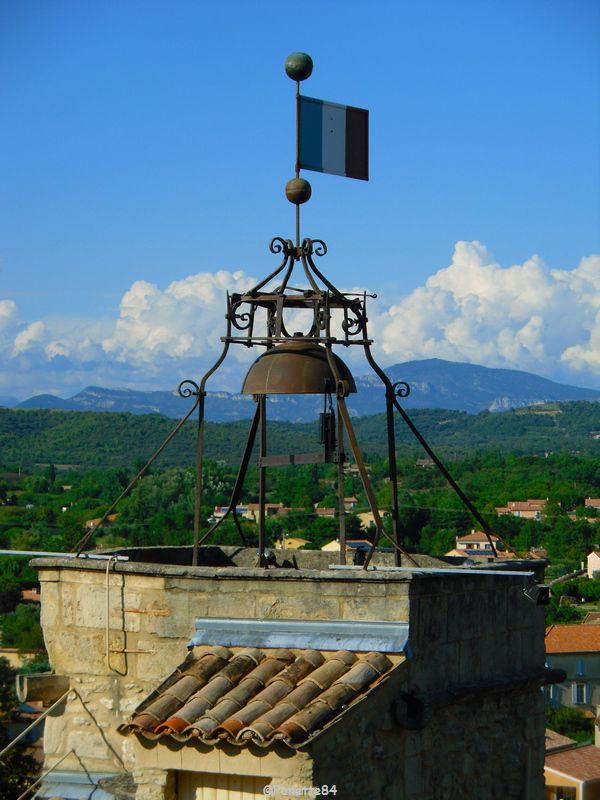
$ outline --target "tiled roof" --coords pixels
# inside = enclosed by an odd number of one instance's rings
[[[534,509],[542,510],[545,508],[546,502],[545,500],[536,498],[532,499],[531,498],[524,501],[508,501],[508,508],[513,509],[527,510]]]
[[[600,779],[600,750],[594,744],[553,753],[547,754],[545,760],[545,767],[580,781],[588,781]]]
[[[401,655],[389,657],[379,652],[357,653],[346,650],[335,651],[242,648],[229,648],[218,646],[195,646],[186,660],[162,685],[141,704],[132,718],[118,729],[121,734],[139,733],[149,738],[172,737],[178,741],[199,740],[207,744],[215,744],[221,740],[240,746],[253,742],[264,747],[279,739],[293,748],[305,744],[325,726],[339,717],[346,708],[363,698],[397,665],[405,659]]]
[[[545,642],[546,654],[600,652],[600,625],[586,625],[576,624],[570,625],[559,624],[550,626],[546,631]]]
[[[484,532],[480,531],[473,531],[469,534],[465,535],[455,538],[457,542],[469,542],[474,541],[481,542],[485,542],[489,544],[489,540],[487,536]],[[490,538],[494,541],[498,541],[498,537],[494,534],[490,534]]]
[[[547,753],[559,748],[563,748],[576,745],[576,741],[566,736],[560,734],[550,729],[545,729],[545,749]]]

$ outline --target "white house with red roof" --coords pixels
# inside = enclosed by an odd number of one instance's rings
[[[472,530],[470,534],[456,537],[456,547],[444,555],[476,557],[493,557],[494,553],[490,544],[491,539],[498,554],[501,554],[503,558],[515,556],[514,554],[506,550],[504,545],[496,535],[490,534],[489,539],[487,534],[482,531],[478,531]]]
[[[546,500],[533,498],[522,501],[509,501],[505,507],[496,507],[496,512],[498,516],[506,515],[510,515],[521,518],[528,519],[541,520],[546,507]]]

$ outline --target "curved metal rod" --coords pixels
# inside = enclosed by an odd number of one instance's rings
[[[492,533],[487,523],[479,512],[467,497],[459,486],[443,463],[431,448],[420,432],[414,424],[404,409],[399,403],[394,395],[392,402],[410,429],[459,497],[475,519],[477,520],[486,536],[494,555],[497,556],[497,551],[492,539]],[[508,545],[497,534],[493,534],[508,551]]]
[[[274,291],[274,293],[279,294],[283,294],[286,288],[294,268],[295,260],[296,260],[292,253],[288,257],[289,261],[289,265],[287,270],[281,283]]]
[[[333,355],[331,344],[329,343],[325,345],[325,350],[330,370],[335,380],[336,392],[336,397],[338,401],[337,426],[338,430],[338,454],[340,458],[342,457],[343,445],[343,426],[344,422],[339,405],[339,397],[345,395],[347,387],[342,380],[336,361]],[[338,473],[338,501],[340,513],[339,533],[340,553],[340,565],[346,565],[346,533],[345,516],[342,518],[342,510],[345,515],[343,485],[343,481]],[[329,395],[329,401],[331,405],[331,395]]]
[[[235,509],[240,496],[248,466],[251,456],[258,428],[260,413],[258,404],[252,421],[245,448],[240,466],[229,504],[224,516],[210,527],[199,540],[198,545],[202,544],[219,526],[233,510],[234,518],[245,547],[246,541],[236,516]]]
[[[218,359],[212,367],[206,372],[201,381],[199,385],[199,391],[201,394],[205,394],[205,386],[207,381],[223,362],[227,354],[230,344],[229,342],[225,342],[222,353]]]
[[[392,515],[392,525],[395,542],[400,547],[398,489],[395,433],[394,422],[394,414],[392,401],[393,391],[392,385],[384,371],[379,366],[373,356],[369,345],[365,344],[364,349],[367,360],[386,387],[386,422],[388,453],[388,471],[391,489]],[[400,566],[399,550],[396,550],[396,566]],[[365,338],[367,338],[366,323],[365,325]]]
[[[360,449],[358,445],[344,398],[338,395],[337,400],[338,405],[348,436],[350,443],[373,516],[376,528],[376,533],[375,538],[367,555],[363,566],[366,571],[377,546],[380,534],[381,534],[391,542],[393,546],[397,549],[416,566],[418,566],[417,562],[412,556],[389,537],[383,526],[383,523],[377,506],[377,502],[370,483]]]
[[[205,419],[205,400],[206,394],[205,387],[208,380],[223,362],[229,349],[229,341],[226,341],[219,357],[215,363],[204,375],[198,388],[198,408],[199,406],[197,441],[196,446],[196,482],[194,496],[194,514],[192,560],[192,566],[197,566],[198,559],[200,516],[203,487],[202,471],[203,467],[203,443]],[[228,335],[230,334],[231,322],[228,320]]]
[[[234,508],[232,512],[233,514],[234,521],[241,538],[244,547],[248,547],[248,543],[242,529],[236,509]]]
[[[322,291],[314,279],[308,266],[307,261],[308,253],[305,253],[303,249],[301,260],[304,272],[314,292],[320,295],[322,294]]]
[[[497,550],[491,537],[492,533],[487,523],[482,516],[464,493],[449,471],[433,450],[412,421],[407,413],[397,400],[398,397],[407,397],[410,393],[410,386],[405,381],[400,381],[393,384],[387,375],[374,359],[369,345],[365,345],[365,354],[368,362],[384,384],[386,388],[386,400],[396,407],[403,419],[422,446],[442,473],[452,488],[472,515],[482,527],[495,557],[497,556]],[[507,550],[509,549],[506,543],[498,535],[494,534]]]
[[[376,529],[375,539],[365,560],[364,569],[366,570],[374,553],[381,533],[390,541],[395,549],[405,556],[417,566],[415,559],[397,543],[390,538],[384,528],[373,491],[351,421],[345,401],[346,387],[340,377],[330,344],[325,347],[329,365],[336,381],[336,395],[338,410],[347,433],[350,445],[352,450],[375,523]]]
[[[115,501],[111,505],[104,514],[98,523],[85,534],[75,546],[74,551],[78,557],[87,544],[97,531],[102,526],[121,500],[126,497],[138,481],[175,436],[191,416],[198,406],[200,401],[200,396],[197,394],[194,404],[167,437],[142,468],[135,476]],[[188,383],[193,384],[193,381],[184,381],[180,386]],[[192,392],[190,391],[189,395],[183,393],[181,396],[191,396]]]
[[[223,516],[214,523],[203,535],[199,540],[199,545],[202,545],[207,538],[226,520],[230,513],[232,514],[238,530],[242,539],[243,545],[244,547],[248,546],[247,541],[240,526],[239,520],[235,509],[230,505]]]
[[[306,258],[310,268],[329,290],[330,293],[345,310],[345,319],[342,326],[347,338],[361,334],[366,338],[367,334],[367,319],[364,308],[359,299],[350,300],[331,283],[320,271],[315,265],[311,255],[312,248],[312,244],[311,240],[306,240],[302,246],[306,248]],[[354,316],[354,319],[348,319],[348,312]],[[321,256],[326,252],[326,246],[322,243],[325,249]],[[351,328],[357,329],[351,332]]]
[[[278,267],[264,279],[246,293],[252,295],[256,293],[271,280],[279,274],[284,268],[289,259],[291,259],[291,263],[290,267],[293,268],[294,258],[294,247],[291,240],[285,240],[281,237],[274,237],[269,244],[269,249],[272,253],[277,254],[283,252],[283,259]]]
[[[318,240],[305,239],[302,244],[302,250],[303,264],[306,259],[308,270],[313,272],[339,301],[345,305],[351,306],[351,303],[344,296],[320,271],[316,266],[312,258],[313,244],[315,241],[320,243],[324,249],[319,255],[325,255],[327,251],[325,243]],[[314,279],[310,276],[311,283],[314,283]]]
[[[342,305],[356,314],[362,326],[367,322],[360,308],[360,302],[355,301],[351,301],[332,283],[322,274],[315,264],[312,258],[313,248],[313,244],[316,243],[321,247],[317,247],[314,252],[320,257],[327,253],[327,247],[322,240],[318,240],[304,239],[302,246],[302,256],[307,259],[309,270],[316,275]]]
[[[303,338],[309,338],[318,337],[318,333],[321,328],[319,317],[319,311],[318,306],[315,305],[313,312],[313,317],[310,329],[307,333],[302,333]],[[285,321],[283,315],[283,310],[282,308],[280,317],[281,323],[281,336],[287,339],[295,338],[290,334],[285,324]]]

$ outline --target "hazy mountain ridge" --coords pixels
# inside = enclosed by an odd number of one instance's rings
[[[0,464],[16,466],[42,464],[71,465],[82,467],[128,467],[146,460],[172,432],[176,423],[164,415],[35,409],[0,408]],[[576,453],[597,457],[600,449],[600,402],[575,401],[513,410],[498,415],[484,410],[476,415],[462,411],[442,409],[412,409],[409,415],[421,433],[439,455],[450,460],[472,453],[487,451],[543,456],[548,453]],[[204,450],[206,457],[238,464],[244,449],[250,425],[249,420],[218,422],[207,420]],[[309,423],[272,422],[269,426],[269,451],[273,453],[300,453],[319,449],[319,426],[316,418]],[[385,456],[388,450],[385,414],[355,417],[353,425],[358,442],[365,455]],[[197,420],[190,420],[159,458],[159,466],[190,466],[195,463]],[[395,414],[395,432],[398,451],[401,457],[418,458],[424,454],[412,432]]]
[[[484,411],[504,411],[538,404],[581,400],[600,401],[600,391],[560,384],[530,373],[514,370],[488,368],[477,365],[445,361],[441,359],[428,359],[397,364],[385,369],[392,382],[405,381],[411,386],[410,396],[402,401],[407,408],[438,408],[463,411],[474,414]],[[159,414],[174,418],[182,417],[189,408],[190,400],[181,399],[176,391],[140,391],[128,389],[107,389],[91,386],[68,399],[45,394],[33,397],[14,405],[18,408],[58,409],[63,410],[126,412],[137,414]],[[232,421],[249,418],[254,414],[255,404],[251,396],[217,390],[208,393],[206,401],[206,417],[218,421]],[[274,420],[299,422],[312,420],[322,408],[322,398],[314,395],[275,396],[269,400],[269,416]],[[349,396],[348,403],[353,416],[365,416],[384,410],[384,387],[377,376],[371,374],[356,378],[357,394]]]

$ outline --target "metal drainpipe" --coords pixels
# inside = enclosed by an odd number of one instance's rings
[[[106,665],[108,670],[115,672],[111,666],[110,661],[110,647],[109,634],[110,628],[109,621],[110,605],[109,601],[110,597],[110,570],[111,564],[115,562],[117,557],[111,556],[108,560],[106,569],[105,588],[106,607],[105,614],[105,622],[106,626],[105,633],[105,646],[106,644],[105,657]]]

